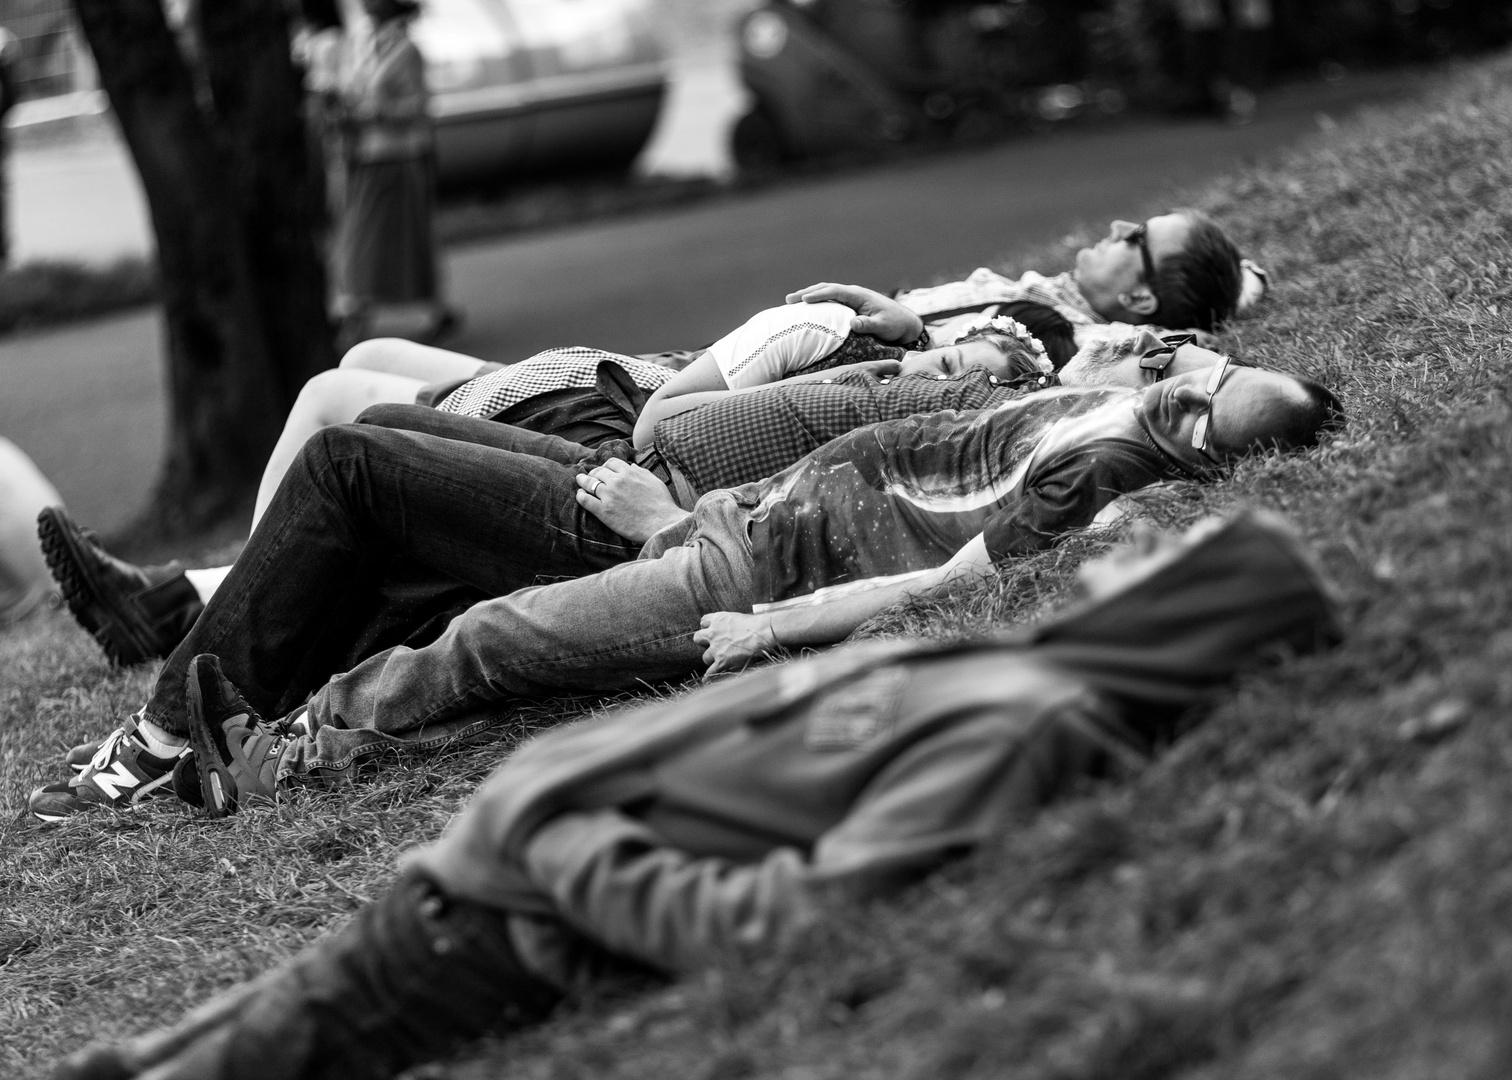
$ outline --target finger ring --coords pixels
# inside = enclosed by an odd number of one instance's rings
[[[599,491],[605,483],[600,479],[594,477],[595,485],[590,491],[590,495],[597,497]]]

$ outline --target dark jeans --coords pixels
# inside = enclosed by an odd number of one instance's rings
[[[473,604],[535,583],[596,572],[635,557],[639,550],[577,505],[575,475],[629,449],[627,444],[607,443],[594,451],[552,436],[411,406],[385,406],[366,411],[361,423],[323,429],[306,443],[231,572],[191,631],[167,659],[145,710],[148,719],[179,735],[186,732],[183,686],[188,663],[198,653],[213,653],[253,706],[269,718],[285,715],[330,677],[389,647],[433,641],[454,615]]]

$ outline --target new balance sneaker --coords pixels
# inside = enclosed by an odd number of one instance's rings
[[[68,750],[65,755],[65,763],[76,773],[82,772],[87,768],[102,744],[104,739],[92,742],[76,745]]]
[[[191,660],[186,677],[185,692],[190,742],[194,751],[193,764],[198,776],[199,802],[214,818],[224,816],[258,800],[272,802],[276,796],[276,769],[279,756],[288,741],[287,734],[262,719],[221,671],[218,658],[210,654],[200,654]],[[192,793],[180,790],[180,797],[195,803]],[[187,776],[188,762],[184,765],[179,786]]]
[[[203,607],[197,592],[177,562],[158,567],[139,567],[115,558],[103,549],[92,532],[78,527],[61,507],[46,507],[38,515],[38,534],[46,563],[76,621],[94,637],[114,664],[129,665],[167,656],[192,627]]]
[[[175,765],[190,753],[190,747],[152,749],[138,728],[138,717],[133,716],[97,745],[90,759],[74,778],[38,787],[29,796],[29,812],[42,821],[58,821],[81,812],[102,807],[126,808],[151,795],[169,791]]]

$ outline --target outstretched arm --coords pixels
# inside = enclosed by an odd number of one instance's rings
[[[705,616],[693,640],[705,647],[706,676],[737,669],[778,648],[828,644],[840,641],[873,616],[908,596],[919,595],[964,576],[984,577],[992,572],[992,562],[982,535],[977,535],[943,566],[925,571],[834,586],[805,597],[768,606],[756,613],[721,612]]]
[[[911,343],[917,340],[924,331],[923,321],[918,315],[897,301],[873,290],[858,286],[826,282],[813,285],[786,296],[787,304],[833,302],[846,305],[859,313],[851,321],[851,331],[870,334],[886,342]]]
[[[656,422],[716,400],[719,393],[756,390],[775,383],[834,377],[840,368],[799,375],[835,352],[849,333],[849,313],[844,305],[834,304],[806,311],[790,306],[763,310],[719,341],[651,395],[637,421],[633,441],[637,449],[651,446]],[[897,372],[895,361],[878,361],[865,365],[878,376]]]
[[[713,356],[706,350],[690,364],[653,392],[642,409],[633,432],[632,441],[637,450],[651,446],[655,424],[660,420],[694,407],[717,393],[728,392],[728,385]]]

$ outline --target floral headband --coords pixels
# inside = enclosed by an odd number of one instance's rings
[[[1053,367],[1045,347],[1039,339],[1033,335],[1025,325],[1008,316],[999,315],[992,318],[970,324],[957,339],[957,343],[991,334],[997,334],[1015,338],[1034,354],[1036,364],[1042,372],[1051,372]]]

